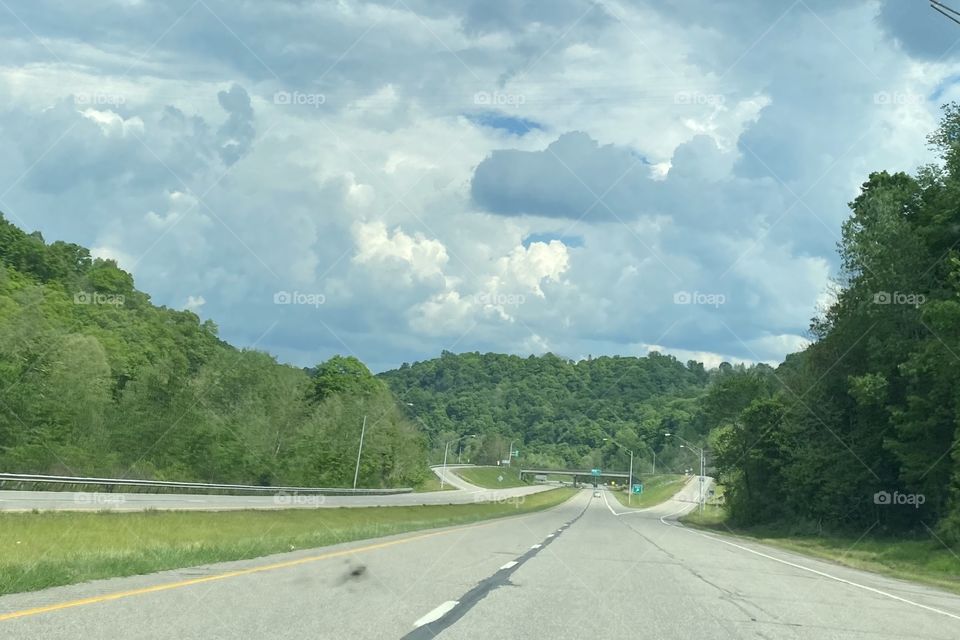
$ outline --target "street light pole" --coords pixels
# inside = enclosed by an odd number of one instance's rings
[[[452,444],[460,441],[465,438],[470,437],[476,437],[476,434],[468,434],[454,440],[450,441],[445,444],[443,466],[443,471],[441,475],[441,491],[445,485],[445,478],[447,471],[447,462],[449,447]]]
[[[633,450],[627,448],[615,440],[609,437],[607,438],[603,438],[603,441],[609,441],[628,452],[630,456],[630,466],[628,474],[628,484],[627,488],[628,492],[628,506],[632,504],[632,484],[633,458],[634,454]]]
[[[441,475],[441,487],[440,485],[441,491],[444,487],[445,478],[447,471],[447,454],[450,442],[445,444],[445,449],[443,463],[443,471]]]
[[[367,417],[365,414],[363,418],[361,434],[356,465],[355,471],[355,475],[353,483],[353,488],[356,489],[357,485],[359,469],[360,462],[363,444],[365,431],[365,426]]]
[[[700,507],[699,509],[701,518],[703,516],[704,506],[704,500],[705,496],[704,487],[705,462],[703,449],[700,449],[700,476],[699,480],[700,488]]]
[[[670,436],[675,437],[685,443],[686,447],[698,453],[700,466],[699,473],[699,511],[701,516],[703,515],[704,505],[704,487],[705,459],[704,450],[692,444],[676,434],[666,433],[665,436]]]

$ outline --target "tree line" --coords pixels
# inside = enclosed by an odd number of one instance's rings
[[[694,464],[689,453],[668,442],[663,434],[672,432],[700,441],[709,430],[698,402],[712,378],[734,368],[726,363],[720,371],[708,372],[700,362],[681,363],[673,357],[654,352],[645,357],[600,357],[574,361],[551,354],[523,357],[513,355],[443,352],[439,358],[402,366],[379,375],[406,404],[432,441],[431,461],[442,460],[444,444],[468,435],[455,449],[463,447],[466,460],[481,464],[494,464],[508,459],[511,443],[523,465],[552,468],[628,468],[628,450],[634,451],[636,469],[652,471],[655,454],[662,469],[686,468]]]
[[[960,401],[960,106],[947,104],[938,129],[928,138],[941,160],[911,174],[881,171],[871,174],[850,206],[851,215],[843,226],[839,249],[843,267],[834,302],[811,322],[812,344],[802,352],[790,356],[775,370],[745,370],[715,382],[702,400],[714,409],[710,443],[734,519],[743,524],[782,523],[818,529],[936,532],[945,542],[960,543],[960,452],[958,448]]]
[[[362,487],[411,486],[425,478],[425,436],[398,404],[388,388],[355,359],[337,357],[309,371],[280,364],[267,353],[236,349],[218,338],[216,325],[190,312],[154,306],[146,294],[135,289],[132,277],[110,260],[94,259],[85,247],[62,242],[47,244],[39,233],[27,234],[0,215],[0,470],[12,472],[88,475],[271,485],[349,486],[352,482],[362,419],[369,418],[358,482]]]

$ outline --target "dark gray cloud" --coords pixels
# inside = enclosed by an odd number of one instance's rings
[[[584,132],[571,132],[562,135],[543,151],[527,152],[512,150],[497,150],[477,166],[471,185],[471,192],[477,203],[494,213],[509,215],[529,214],[550,217],[605,221],[634,217],[642,200],[642,192],[649,188],[648,168],[640,156],[627,149],[611,145],[601,146]]]
[[[230,115],[220,128],[216,131],[220,142],[220,157],[227,166],[231,165],[248,152],[255,135],[255,130],[253,124],[253,111],[248,94],[243,88],[236,84],[228,91],[222,91],[218,93],[218,100],[220,105]]]
[[[930,60],[939,60],[960,56],[960,25],[933,10],[927,2],[910,2],[902,0],[883,0],[877,20],[893,42],[902,47],[904,51],[915,57]],[[960,11],[960,4],[952,0],[943,3]]]

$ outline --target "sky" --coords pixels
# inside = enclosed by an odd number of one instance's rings
[[[238,347],[259,348],[297,366],[311,366],[336,354],[355,355],[377,372],[449,352],[553,353],[572,359],[603,355],[643,355],[654,350],[704,362],[775,362],[807,345],[809,321],[828,305],[841,272],[836,249],[848,205],[872,170],[909,171],[935,160],[926,142],[944,104],[960,93],[960,28],[919,0],[859,1],[543,0],[277,0],[261,3],[226,0],[1,0],[0,212],[28,231],[90,247],[95,256],[115,259],[158,304],[191,311],[218,324],[222,337]]]

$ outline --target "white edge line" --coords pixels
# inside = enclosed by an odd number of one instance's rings
[[[605,504],[610,511],[614,516],[618,516],[621,515],[614,511],[613,509],[607,500],[606,493],[607,492],[603,492],[602,497]]]
[[[459,601],[446,601],[425,615],[414,622],[414,627],[418,628],[424,625],[434,622],[439,619],[459,604]]]
[[[907,604],[955,619],[960,621],[960,616],[874,588],[795,563],[728,541],[716,536],[706,534],[679,524],[669,524],[663,519],[676,514],[670,514],[660,518],[661,523],[667,526],[679,528],[690,533],[722,543],[761,557],[832,580]]]

